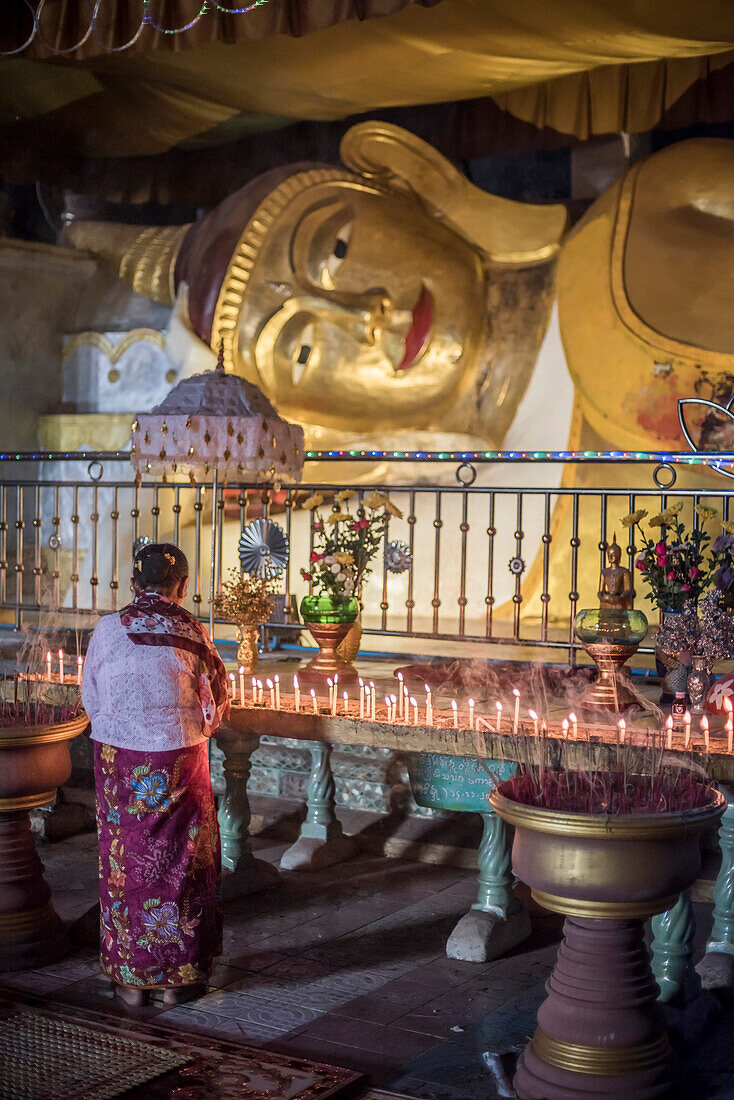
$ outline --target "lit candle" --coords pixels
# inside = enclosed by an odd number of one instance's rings
[[[426,699],[426,725],[433,725],[433,716],[432,697],[431,690],[428,684],[425,685]]]
[[[503,705],[498,699],[495,704],[497,713],[496,718],[496,732],[500,733],[501,729],[501,724]]]
[[[59,664],[59,681],[62,685],[64,682],[64,652],[61,648],[58,652]]]
[[[414,697],[410,697],[410,705],[413,710],[413,724],[418,726],[418,706],[417,701]]]
[[[331,712],[332,716],[336,716],[337,710],[337,702],[338,702],[336,685],[334,685],[332,689],[331,696]]]
[[[318,707],[315,689],[311,689],[310,695],[311,694],[313,709],[313,713],[316,714],[318,713]]]
[[[397,717],[397,698],[393,693],[390,697],[390,720],[394,723]]]
[[[273,681],[267,677],[266,684],[269,690],[270,698],[270,705],[271,709],[275,709],[275,690]]]
[[[538,737],[538,716],[536,712],[532,709],[527,712],[533,723],[534,735]]]
[[[296,713],[300,713],[300,687],[297,675],[294,675],[293,679],[294,693],[294,697],[295,709]]]
[[[364,719],[365,715],[365,688],[363,679],[360,677],[358,681],[360,690],[360,719]]]
[[[668,749],[672,749],[673,723],[673,718],[671,714],[666,720],[667,734],[667,740],[666,744]]]
[[[370,681],[369,685],[370,691],[370,719],[375,722],[376,719],[376,695],[374,682]]]
[[[256,678],[252,677],[251,683],[252,699],[253,705],[257,703],[257,683]],[[244,704],[244,692],[243,687],[244,667],[241,667],[239,671],[240,675],[240,693],[243,706]]]
[[[469,723],[469,727],[472,731],[474,728],[474,709],[475,705],[474,701],[471,697],[468,702]]]
[[[349,710],[349,701],[348,692],[344,690],[343,695],[343,708],[344,714],[348,714]]]
[[[389,723],[391,720],[391,702],[389,696],[384,697],[384,701],[386,709],[386,719]]]
[[[404,714],[403,707],[404,703],[403,699],[404,677],[402,673],[398,672],[397,677],[399,683],[398,694],[398,716],[402,721]]]
[[[80,654],[77,658],[77,681],[80,686],[83,681],[83,674],[84,658]]]
[[[47,675],[46,679],[51,680],[52,676],[52,656],[50,651],[48,651],[46,659]]]
[[[561,724],[562,726],[563,735],[564,739],[568,739],[569,724],[568,719],[564,718]]]
[[[275,675],[274,679],[275,695],[275,701],[276,709],[281,709],[280,688],[280,680],[278,675]]]
[[[684,717],[685,736],[684,747],[687,750],[689,746],[691,737],[691,715],[689,711],[686,711]]]
[[[513,689],[513,694],[515,698],[513,725],[513,735],[516,735],[518,731],[520,700],[520,693],[518,689]]]
[[[334,689],[335,697],[338,693],[338,690],[339,676],[337,672],[334,677]]]
[[[727,712],[726,729],[728,737],[727,742],[727,752],[732,753],[734,746],[734,715],[731,701],[728,696],[724,700],[724,706]]]
[[[234,673],[229,673],[230,687],[230,696],[233,701],[236,697],[236,679]]]
[[[241,707],[245,705],[244,666],[239,666],[239,683],[240,703]],[[256,689],[254,680],[253,678],[252,687],[252,693],[253,703],[256,703]]]
[[[705,750],[708,754],[710,747],[710,739],[709,722],[708,718],[705,714],[700,720],[700,725],[703,733]]]
[[[262,681],[258,679],[257,682],[257,700],[258,704],[263,705],[263,692],[264,690]]]
[[[577,716],[573,712],[568,715],[571,726],[571,730],[573,739],[576,740],[578,739],[578,735]]]
[[[407,686],[404,683],[403,688],[403,719],[406,724],[409,722],[409,695]]]
[[[618,721],[619,737],[619,743],[623,746],[625,743],[626,721],[623,718]]]
[[[331,677],[327,679],[328,693],[328,703],[330,709],[333,705],[334,687],[334,683]]]
[[[457,704],[456,700],[452,700],[451,707],[452,705],[453,719],[453,724],[454,728],[458,729],[458,715]]]

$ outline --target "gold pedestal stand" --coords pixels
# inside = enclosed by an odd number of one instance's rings
[[[639,643],[613,643],[605,641],[583,642],[584,649],[594,661],[598,670],[597,678],[584,694],[579,702],[580,710],[603,710],[615,712],[623,711],[639,703],[625,683],[620,673],[623,666],[637,651]]]
[[[339,685],[355,684],[359,677],[353,665],[339,656],[336,650],[355,624],[351,622],[333,623],[321,623],[304,621],[304,625],[313,636],[319,648],[319,652],[298,674],[299,682],[303,685],[325,685],[328,679],[333,679],[338,674]]]

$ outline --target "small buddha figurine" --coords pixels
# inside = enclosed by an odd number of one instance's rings
[[[599,600],[601,609],[624,610],[632,609],[635,595],[632,572],[620,565],[622,551],[617,542],[615,532],[612,543],[607,547],[607,554],[609,565],[601,571],[600,579]]]

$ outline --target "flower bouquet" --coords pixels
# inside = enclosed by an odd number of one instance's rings
[[[686,689],[689,672],[689,651],[683,646],[676,655],[667,645],[662,648],[660,641],[669,620],[674,620],[689,606],[695,618],[697,602],[711,582],[711,569],[704,559],[704,553],[711,540],[707,524],[718,516],[716,511],[704,505],[696,505],[694,510],[701,522],[690,531],[679,517],[685,503],[679,501],[647,520],[647,527],[661,529],[657,539],[643,529],[640,522],[648,516],[647,510],[640,509],[622,518],[622,527],[637,528],[642,542],[635,564],[648,586],[647,598],[661,610],[661,628],[656,646],[656,665],[662,680],[661,703],[670,703],[676,694]]]
[[[734,524],[730,521],[722,521],[723,531],[714,541],[711,547],[710,566],[713,572],[713,584],[719,596],[719,601],[722,606],[730,608],[734,607]]]
[[[257,665],[258,653],[258,627],[270,619],[275,608],[275,598],[271,590],[270,582],[265,579],[242,574],[237,569],[230,569],[230,578],[223,583],[221,591],[212,602],[215,612],[219,617],[236,625],[236,635],[238,643],[237,660],[239,666],[249,673],[253,672]]]
[[[317,492],[302,502],[301,507],[313,512],[314,547],[310,556],[309,568],[301,570],[302,577],[311,585],[312,593],[304,598],[301,604],[301,615],[319,644],[321,652],[302,674],[300,678],[324,680],[338,673],[341,680],[356,677],[349,658],[356,655],[361,631],[357,622],[360,608],[359,599],[363,583],[370,573],[373,560],[383,542],[390,517],[402,518],[402,513],[390,500],[388,496],[375,490],[360,500],[354,513],[349,510],[349,502],[359,497],[356,490],[343,490],[335,495],[331,512],[325,518],[319,510],[324,503],[324,496]],[[337,655],[336,650],[344,645],[353,623],[356,642],[344,656]],[[319,626],[337,628],[323,630]]]
[[[647,528],[660,528],[660,534],[657,540],[643,529],[640,522],[648,516],[647,510],[640,509],[622,518],[622,527],[637,528],[643,544],[635,564],[648,586],[647,598],[663,611],[681,610],[689,600],[697,601],[712,579],[704,562],[704,550],[710,542],[710,535],[706,528],[707,522],[717,517],[716,510],[697,504],[695,510],[701,522],[689,532],[680,517],[684,504],[679,502],[647,520]]]

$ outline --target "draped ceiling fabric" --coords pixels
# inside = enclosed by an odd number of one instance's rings
[[[106,54],[93,39],[80,50],[80,58],[45,56],[40,44],[16,59],[0,61],[0,171],[8,180],[43,179],[120,201],[181,200],[170,165],[180,174],[187,154],[224,149],[244,140],[261,149],[268,166],[279,162],[278,147],[291,141],[295,124],[338,123],[350,116],[437,104],[457,106],[436,142],[447,151],[449,129],[458,133],[456,155],[478,156],[493,150],[497,119],[512,118],[508,131],[557,135],[565,143],[620,131],[639,132],[661,125],[730,120],[734,115],[734,4],[729,0],[567,0],[342,0],[273,0],[245,16],[208,15],[184,35],[166,36],[147,31],[131,51]],[[108,0],[108,43],[122,42],[132,4]],[[178,0],[165,6],[167,26],[179,23],[199,5],[193,0]],[[86,8],[57,1],[44,18]],[[58,44],[74,42],[74,25],[62,28]]]

